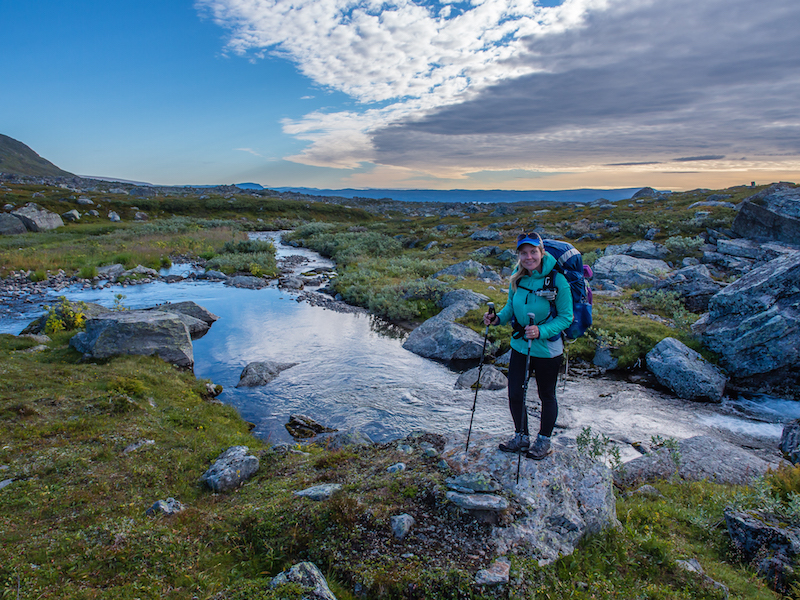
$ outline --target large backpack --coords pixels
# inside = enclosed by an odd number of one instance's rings
[[[544,247],[556,260],[556,265],[553,270],[562,273],[570,285],[573,303],[573,320],[569,327],[563,332],[566,338],[573,340],[581,337],[592,324],[592,295],[585,274],[591,276],[591,270],[588,266],[584,267],[581,253],[570,243],[557,240],[543,239]],[[555,290],[554,273],[547,275],[543,289]],[[551,315],[556,316],[555,303],[551,301]]]

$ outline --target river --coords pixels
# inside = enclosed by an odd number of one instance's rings
[[[376,441],[394,440],[416,430],[467,433],[475,391],[454,389],[458,373],[441,364],[420,357],[403,349],[403,332],[365,313],[340,312],[298,301],[298,296],[274,285],[260,290],[237,289],[220,283],[187,279],[176,283],[159,282],[125,287],[111,286],[100,289],[73,286],[52,294],[112,307],[116,294],[125,294],[122,303],[127,308],[143,308],[170,301],[192,300],[221,317],[204,337],[194,342],[195,375],[225,387],[219,399],[235,407],[243,418],[255,424],[254,435],[272,442],[291,440],[284,426],[291,414],[305,414],[330,427],[360,429]],[[631,442],[649,442],[652,436],[682,438],[703,434],[718,437],[758,452],[765,457],[778,458],[777,447],[784,422],[800,416],[800,403],[771,397],[726,398],[721,406],[686,402],[662,391],[615,378],[571,375],[559,384],[559,417],[555,434],[556,442],[570,444],[585,426],[610,437],[619,447],[624,461],[639,456]],[[502,437],[512,432],[505,391],[479,390],[472,430]],[[297,362],[268,385],[258,388],[236,388],[242,369],[252,361]],[[304,261],[298,271],[316,266],[333,267],[331,263],[307,250],[278,245],[278,259],[300,254]],[[26,315],[0,321],[0,333],[18,333],[43,310],[37,305]],[[532,423],[539,422],[534,382],[528,394]],[[186,274],[191,266],[178,264],[166,273]],[[276,234],[260,234],[276,240]]]

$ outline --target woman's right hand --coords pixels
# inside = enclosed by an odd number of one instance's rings
[[[496,317],[495,313],[486,312],[483,316],[483,321],[485,326],[491,326],[494,321]]]

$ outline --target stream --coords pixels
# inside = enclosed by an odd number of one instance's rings
[[[179,282],[97,288],[72,286],[50,294],[53,300],[62,294],[72,301],[94,302],[111,308],[117,294],[123,294],[122,305],[131,309],[190,299],[221,317],[204,337],[194,341],[195,375],[225,387],[218,399],[236,408],[244,419],[255,424],[254,435],[270,442],[292,441],[284,426],[292,414],[305,414],[325,425],[341,429],[361,429],[377,443],[399,438],[417,430],[467,433],[476,392],[453,388],[459,374],[442,364],[419,357],[403,348],[404,332],[363,312],[340,312],[299,300],[297,293],[279,289],[275,283],[261,290],[240,289],[216,282],[188,279]],[[723,439],[775,460],[783,424],[800,416],[800,403],[771,397],[726,398],[720,406],[683,401],[665,392],[631,382],[603,376],[591,377],[571,374],[558,386],[559,412],[554,441],[570,445],[585,426],[610,437],[619,446],[623,462],[640,455],[630,443],[648,443],[653,436],[684,438],[703,434]],[[472,431],[504,438],[513,433],[505,391],[479,390]],[[259,388],[235,388],[243,368],[252,361],[297,362],[267,385]],[[282,245],[278,233],[261,233],[253,236],[276,241],[279,261],[293,255],[297,273],[316,267],[333,268],[333,263],[308,250]],[[28,322],[42,313],[42,306],[32,306],[30,312],[0,321],[0,333],[18,334]],[[528,394],[532,423],[538,423],[538,400],[533,379]],[[188,274],[191,265],[176,265],[161,274]]]

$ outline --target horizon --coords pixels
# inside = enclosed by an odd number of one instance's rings
[[[180,3],[108,3],[92,0],[65,3],[45,1],[0,4],[0,18],[13,25],[0,40],[0,50],[6,58],[5,80],[15,84],[0,95],[0,130],[71,173],[111,173],[101,178],[168,186],[215,185],[220,181],[255,182],[267,188],[550,191],[649,187],[677,191],[800,180],[800,124],[796,116],[796,98],[800,96],[800,47],[795,43],[800,7],[794,0],[765,0],[754,8],[748,0],[710,0],[699,5],[692,0],[533,0],[527,3],[494,0],[466,3],[426,0],[381,3],[353,0],[346,4],[299,0],[288,8],[255,0],[198,0]]]

